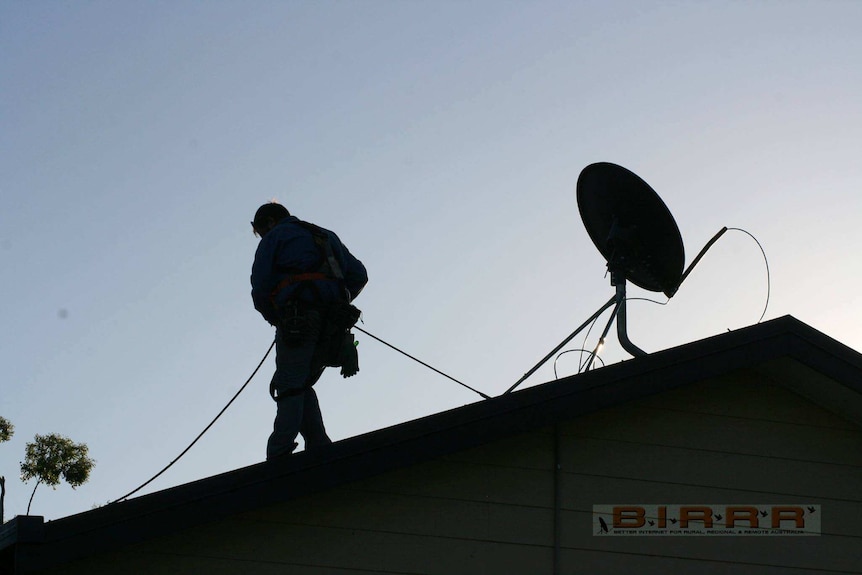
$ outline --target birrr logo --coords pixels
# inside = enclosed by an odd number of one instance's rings
[[[788,535],[821,535],[821,505],[806,504],[618,504],[618,505],[593,505],[593,535],[639,536],[650,535],[682,536],[749,535],[769,536]]]

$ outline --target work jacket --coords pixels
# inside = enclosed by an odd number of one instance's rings
[[[327,236],[330,245],[344,277],[343,282],[332,279],[317,279],[305,281],[291,282],[289,277],[320,271],[326,257],[318,247],[311,232],[300,224],[300,220],[293,216],[288,216],[266,234],[261,240],[256,251],[251,275],[252,297],[255,307],[268,322],[274,325],[278,323],[277,309],[290,299],[315,303],[329,303],[342,299],[353,300],[367,283],[367,272],[365,266],[351,254],[334,232],[320,228]]]

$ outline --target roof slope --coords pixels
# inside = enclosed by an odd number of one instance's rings
[[[0,572],[12,571],[13,553],[32,567],[45,567],[256,508],[274,504],[517,434],[537,429],[646,396],[743,369],[755,369],[821,405],[855,421],[862,422],[862,355],[788,315],[771,321],[530,388],[341,441],[321,453],[303,453],[271,462],[261,463],[47,523],[40,517],[19,517],[0,528]]]

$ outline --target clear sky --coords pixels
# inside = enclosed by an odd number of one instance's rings
[[[106,503],[138,486],[174,458],[230,399],[266,352],[274,332],[251,307],[249,274],[256,243],[248,222],[259,205],[275,197],[298,216],[335,231],[369,270],[370,282],[356,303],[364,312],[363,328],[490,395],[500,394],[612,296],[603,261],[582,227],[574,194],[579,171],[596,160],[622,164],[649,182],[671,209],[683,235],[687,263],[722,226],[745,228],[759,239],[768,255],[772,290],[766,319],[791,314],[855,349],[862,349],[862,259],[855,254],[862,243],[862,1],[553,2],[549,1],[293,1],[65,2],[0,0],[0,366],[0,414],[17,425],[13,440],[0,445],[0,473],[7,477],[6,519],[25,512],[32,486],[18,482],[18,464],[34,435],[56,432],[88,444],[97,466],[84,487],[39,488],[31,512],[54,519]],[[767,276],[761,252],[749,236],[735,231],[719,240],[667,306],[630,302],[628,335],[641,349],[656,351],[757,323],[766,301]],[[477,401],[479,397],[359,333],[361,373],[345,381],[332,369],[317,386],[328,431],[337,440]],[[267,393],[273,358],[203,440],[143,494],[261,461],[275,408]],[[602,357],[610,364],[629,358],[611,337]],[[576,354],[565,354],[556,365],[561,376],[577,372]],[[554,379],[551,362],[523,387]],[[630,297],[666,298],[631,287]]]

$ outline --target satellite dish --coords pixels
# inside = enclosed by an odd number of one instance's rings
[[[583,223],[591,239],[607,262],[609,271],[620,276],[616,281],[623,279],[649,291],[662,292],[669,298],[673,296],[681,282],[685,258],[683,243],[677,224],[665,204],[651,187],[634,173],[618,165],[603,162],[591,164],[582,170],[577,183],[577,201]]]
[[[636,174],[616,164],[601,162],[589,165],[581,171],[577,184],[577,202],[582,221],[591,239],[606,261],[616,294],[517,382],[504,393],[511,392],[580,332],[610,307],[615,306],[599,340],[599,347],[616,319],[619,342],[624,349],[634,356],[647,355],[629,340],[626,330],[626,287],[627,280],[648,291],[662,292],[669,298],[673,296],[693,266],[717,237],[710,241],[684,274],[684,249],[679,229],[669,210],[653,189]],[[590,370],[598,346],[587,363],[586,370]]]

